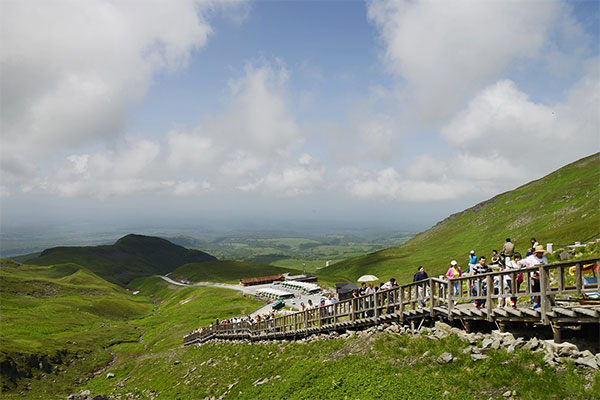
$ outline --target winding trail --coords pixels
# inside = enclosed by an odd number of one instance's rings
[[[176,281],[166,276],[160,275],[154,275],[164,280],[169,283],[180,286],[193,287],[202,286],[217,287],[235,290],[241,291],[247,294],[255,295],[257,290],[250,287],[246,287],[238,285],[224,283],[208,282],[199,282],[192,284],[187,284]]]

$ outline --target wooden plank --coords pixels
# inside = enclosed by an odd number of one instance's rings
[[[508,316],[508,312],[506,310],[499,308],[495,308],[493,311],[494,314],[498,314],[502,316],[506,317]]]
[[[572,310],[559,307],[554,307],[553,306],[552,311],[574,318],[577,317],[577,313],[576,312]]]
[[[581,314],[595,318],[599,318],[599,311],[594,309],[587,308],[581,307],[577,307],[573,309],[576,313]]]
[[[539,311],[526,308],[521,308],[520,310],[525,314],[526,314],[530,316],[537,317],[539,318],[540,315]]]

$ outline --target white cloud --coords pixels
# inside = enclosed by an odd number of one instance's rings
[[[2,142],[2,159],[9,154],[33,156],[44,156],[64,148],[72,149],[83,144],[118,137],[121,133],[129,111],[144,97],[156,72],[173,71],[186,65],[192,51],[205,45],[212,31],[207,16],[219,9],[236,14],[240,8],[244,8],[244,2],[228,2],[189,0],[175,1],[148,0],[115,1],[99,0],[34,0],[30,1],[2,1],[1,6],[2,46],[0,52],[2,65],[0,123]]]
[[[404,79],[410,92],[409,98],[425,119],[441,121],[448,117],[470,97],[491,79],[495,79],[513,62],[536,56],[547,40],[549,25],[554,22],[561,9],[560,2],[455,1],[449,2],[400,0],[391,2],[383,1],[369,1],[368,6],[368,17],[378,28],[385,47],[384,60],[393,72]]]
[[[216,149],[213,148],[213,140],[209,137],[203,136],[197,133],[188,133],[176,131],[172,131],[167,134],[169,153],[167,161],[168,165],[173,169],[184,168],[190,168],[195,169],[202,168],[208,165],[213,161]]]
[[[600,150],[600,77],[597,60],[590,64],[590,72],[568,92],[567,102],[547,105],[534,102],[511,81],[500,81],[485,89],[471,100],[468,106],[442,129],[442,136],[461,151],[474,157],[485,158],[487,163],[492,163],[513,178],[519,176],[528,179],[562,166],[566,163]],[[489,179],[496,177],[493,166],[486,167],[478,162],[479,171],[471,171],[477,175],[484,171],[489,171]],[[471,168],[464,166],[465,173]]]

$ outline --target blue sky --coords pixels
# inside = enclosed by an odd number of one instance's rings
[[[445,216],[546,174],[570,162],[600,150],[599,1],[346,1],[142,1],[9,0],[1,2],[1,158],[0,205],[3,228],[38,221],[153,221],[159,226],[167,221],[238,220],[326,220],[424,229]]]

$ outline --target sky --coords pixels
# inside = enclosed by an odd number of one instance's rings
[[[524,1],[316,1],[0,0],[0,227],[5,233],[18,226],[57,226],[69,222],[115,224],[202,225],[203,221],[244,221],[253,225],[281,221],[336,221],[350,225],[382,225],[421,230],[453,213],[545,175],[569,163],[600,150],[600,1]]]

